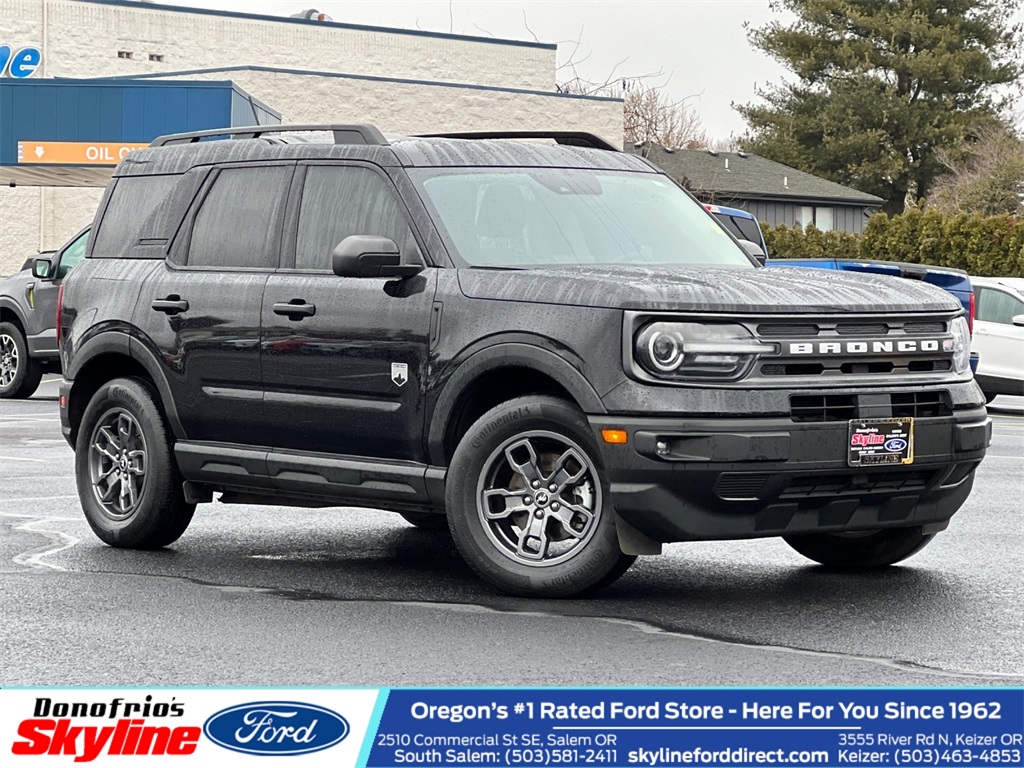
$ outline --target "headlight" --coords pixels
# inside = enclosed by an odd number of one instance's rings
[[[645,371],[654,377],[674,380],[707,379],[730,380],[739,378],[747,372],[758,355],[778,351],[775,344],[758,342],[744,326],[732,324],[711,324],[664,322],[654,322],[644,327],[636,337],[635,344],[636,359]]]
[[[954,338],[953,367],[954,372],[959,374],[967,372],[970,368],[970,357],[971,337],[969,325],[967,319],[962,316],[953,320],[950,329]]]

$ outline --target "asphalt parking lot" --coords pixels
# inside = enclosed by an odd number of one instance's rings
[[[994,441],[970,499],[946,532],[904,566],[867,574],[837,574],[812,566],[778,540],[672,545],[661,558],[644,558],[616,585],[588,600],[540,601],[505,598],[478,581],[460,561],[446,535],[412,529],[395,514],[359,510],[295,510],[271,507],[203,505],[181,541],[160,552],[116,551],[95,540],[80,513],[72,471],[73,454],[60,435],[53,378],[31,400],[0,402],[0,684],[177,685],[1023,685],[1024,666],[1024,399],[996,400]]]

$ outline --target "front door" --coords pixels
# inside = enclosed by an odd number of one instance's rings
[[[405,258],[418,258],[419,251],[406,210],[390,180],[378,169],[370,165],[301,164],[294,187],[293,223],[286,237],[282,270],[269,278],[263,304],[263,370],[265,413],[274,446],[284,449],[386,459],[424,461],[423,408],[430,320],[437,273],[432,268],[405,280],[337,277],[331,270],[331,252],[348,235],[381,235],[396,241]]]
[[[978,374],[983,380],[988,377],[996,378],[1012,388],[1012,382],[1019,382],[1024,376],[1024,327],[1013,325],[1013,318],[1024,313],[1024,303],[1007,290],[986,286],[975,286],[977,305],[972,344],[972,350],[980,354]]]

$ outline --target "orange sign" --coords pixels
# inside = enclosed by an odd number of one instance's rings
[[[125,155],[134,150],[145,148],[148,144],[134,144],[103,142],[86,142],[18,141],[18,164],[100,165],[115,166]]]

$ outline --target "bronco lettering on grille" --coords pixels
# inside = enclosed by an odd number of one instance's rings
[[[788,351],[790,355],[825,355],[903,353],[928,353],[953,351],[951,340],[925,339],[906,339],[905,340],[865,341],[805,342],[788,343]]]

